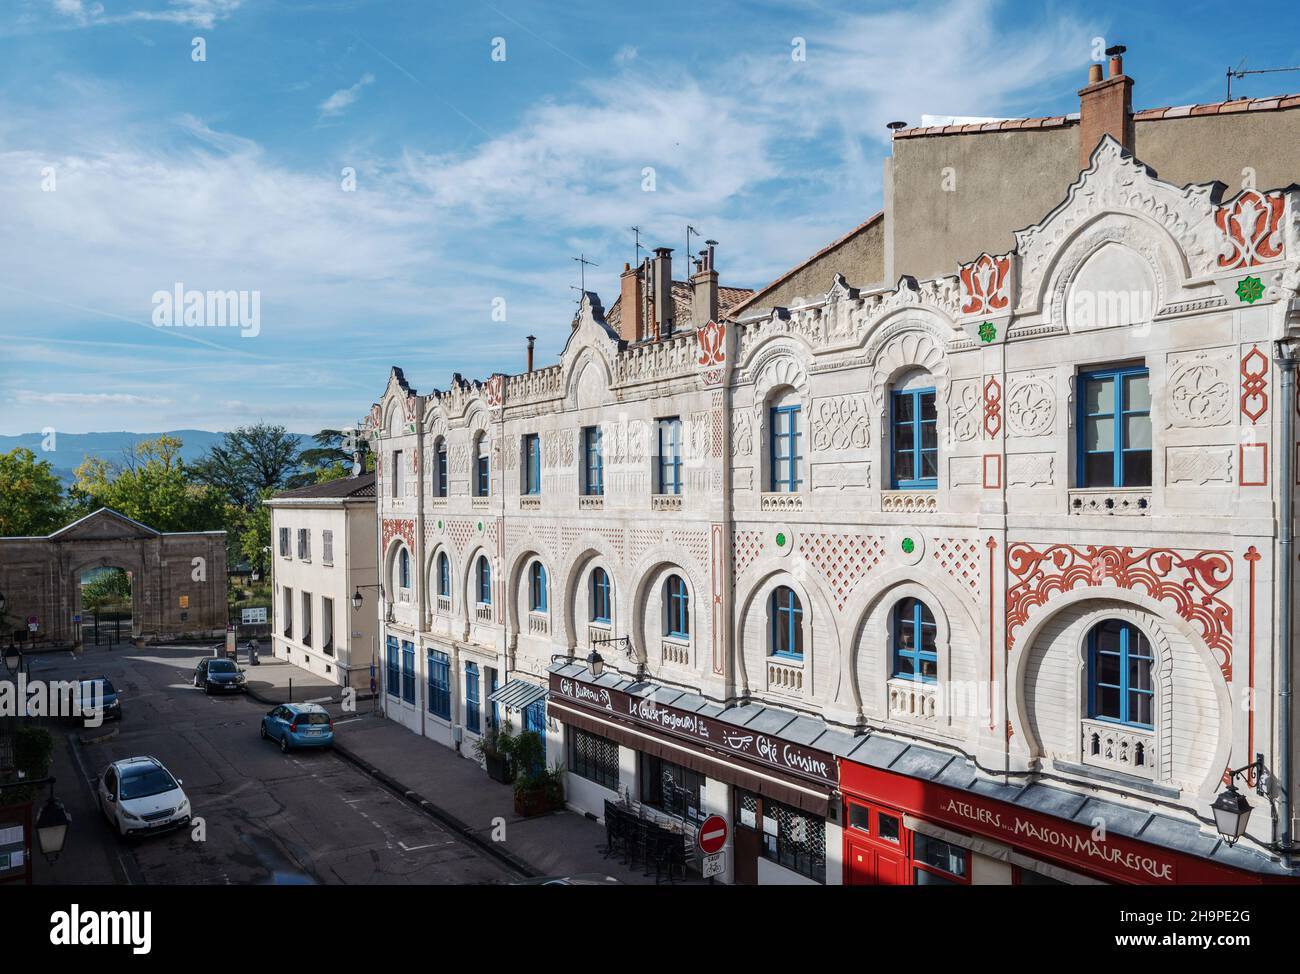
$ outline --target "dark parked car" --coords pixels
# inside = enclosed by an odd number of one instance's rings
[[[223,658],[205,658],[198,663],[194,676],[194,686],[205,689],[208,694],[218,692],[243,692],[245,679],[244,672],[231,660]]]
[[[97,708],[102,708],[104,720],[121,719],[122,712],[120,695],[108,677],[95,677],[81,680],[78,689],[80,700],[80,708],[83,718],[92,714]]]

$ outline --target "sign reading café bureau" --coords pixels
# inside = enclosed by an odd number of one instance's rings
[[[560,697],[626,722],[651,728],[671,736],[707,746],[714,750],[742,756],[754,762],[825,785],[835,786],[838,782],[838,765],[832,754],[659,703],[651,699],[634,696],[619,690],[595,685],[552,673],[550,680],[551,692]]]

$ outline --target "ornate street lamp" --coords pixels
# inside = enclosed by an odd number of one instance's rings
[[[1262,780],[1264,766],[1262,754],[1257,754],[1255,761],[1241,769],[1230,771],[1228,788],[1218,796],[1211,807],[1214,817],[1217,831],[1229,847],[1233,846],[1245,832],[1253,808],[1241,793],[1236,790],[1235,781],[1237,777],[1253,771],[1255,775],[1257,794],[1264,794]]]
[[[70,821],[63,803],[53,795],[53,784],[51,780],[51,793],[36,822],[36,829],[39,848],[49,863],[55,863],[63,850]]]

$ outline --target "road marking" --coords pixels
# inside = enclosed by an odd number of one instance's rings
[[[304,701],[304,703],[323,703],[332,702],[333,699],[332,696],[327,696],[325,697],[317,698]]]
[[[354,717],[334,721],[334,726],[338,726],[349,723],[359,721],[365,719],[362,717]]]

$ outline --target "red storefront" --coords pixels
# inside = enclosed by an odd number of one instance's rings
[[[971,792],[843,760],[839,767],[843,797],[844,884],[853,885],[963,884],[972,881],[972,856],[985,855],[1010,863],[1015,882],[1090,881],[1135,885],[1246,884],[1289,882],[1285,878],[1240,870],[1202,857],[1112,833],[1099,840],[1092,827]]]

